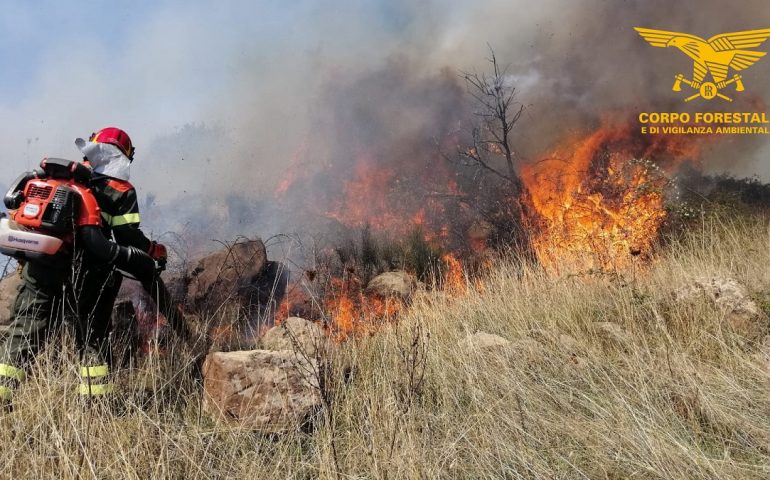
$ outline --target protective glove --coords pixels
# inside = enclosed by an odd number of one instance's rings
[[[158,243],[153,241],[150,246],[147,253],[151,257],[156,261],[160,270],[165,270],[168,255],[165,245]]]

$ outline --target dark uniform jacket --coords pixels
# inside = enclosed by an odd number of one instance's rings
[[[100,207],[105,232],[108,236],[112,234],[119,245],[128,246],[133,246],[144,252],[148,252],[151,246],[151,242],[139,228],[141,220],[138,205],[136,190],[128,181],[114,179],[109,177],[97,176],[92,182],[91,189]]]

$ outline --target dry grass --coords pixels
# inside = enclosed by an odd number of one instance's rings
[[[725,224],[711,220],[686,240],[669,245],[647,270],[624,276],[590,276],[551,278],[502,264],[481,287],[460,296],[429,294],[420,297],[398,326],[341,347],[334,364],[353,366],[351,381],[334,383],[333,421],[320,424],[314,432],[272,437],[213,424],[199,415],[200,390],[172,375],[178,366],[151,366],[122,374],[125,392],[118,406],[81,406],[75,395],[76,371],[68,362],[41,360],[37,373],[22,389],[15,412],[0,417],[2,477],[31,478],[319,478],[766,478],[770,475],[770,366],[762,359],[761,346],[748,344],[729,331],[719,311],[707,304],[686,310],[667,307],[670,293],[696,276],[729,276],[743,283],[761,303],[770,292],[770,247],[764,225],[759,222]],[[486,351],[457,346],[466,335],[479,330],[497,334],[513,341],[512,347]],[[615,342],[599,334],[594,322],[618,322],[629,335]],[[145,385],[157,393],[147,396]]]

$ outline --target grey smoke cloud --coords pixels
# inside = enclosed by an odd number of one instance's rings
[[[370,137],[378,146],[384,142],[415,144],[415,131],[438,136],[430,127],[452,128],[433,117],[459,115],[467,109],[451,86],[461,86],[458,70],[484,70],[489,42],[519,89],[518,99],[529,107],[514,137],[523,157],[532,158],[566,133],[596,125],[604,114],[652,109],[683,109],[681,100],[669,90],[675,73],[691,69],[688,59],[675,50],[650,48],[632,29],[636,26],[683,31],[706,37],[722,32],[770,27],[770,5],[765,1],[612,1],[436,0],[417,2],[403,0],[359,2],[353,0],[278,2],[184,2],[176,0],[145,4],[126,18],[122,33],[109,32],[110,24],[59,26],[39,48],[39,64],[23,95],[0,103],[0,150],[8,179],[46,155],[77,157],[73,139],[101,126],[118,125],[130,132],[138,148],[131,178],[143,194],[154,196],[149,226],[159,231],[195,221],[193,213],[221,219],[217,227],[243,225],[229,216],[246,211],[252,199],[255,211],[250,218],[256,231],[272,231],[285,226],[263,210],[294,155],[302,149],[307,171],[322,171],[327,162],[345,162],[344,153]],[[713,159],[714,168],[770,178],[767,142],[763,139],[734,139],[729,162]],[[20,9],[4,22],[16,28],[21,38],[48,16],[66,14],[67,6],[46,13],[45,7]],[[770,99],[770,84],[764,80],[770,67],[766,58],[744,73],[748,93]],[[364,125],[334,125],[344,118]],[[746,108],[738,102],[724,110]],[[328,181],[321,187],[341,188]],[[713,110],[718,104],[699,105]],[[341,85],[354,89],[347,95]],[[369,110],[377,115],[356,115]],[[403,150],[391,155],[415,153]]]

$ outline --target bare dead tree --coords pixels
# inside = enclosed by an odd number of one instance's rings
[[[480,72],[461,72],[460,76],[464,79],[467,92],[472,99],[474,120],[470,129],[463,132],[461,143],[453,156],[440,152],[444,159],[450,162],[459,162],[471,174],[470,181],[475,195],[466,199],[469,206],[492,227],[493,231],[489,238],[490,244],[516,252],[518,258],[529,261],[534,259],[528,232],[535,218],[530,205],[529,194],[517,170],[520,161],[513,144],[513,132],[525,111],[525,105],[516,99],[517,90],[511,80],[507,67],[502,67],[490,45],[489,70]]]
[[[510,185],[512,197],[518,199],[523,190],[523,185],[516,171],[514,162],[515,156],[511,141],[511,134],[515,126],[521,118],[524,111],[524,104],[515,101],[516,90],[507,77],[507,67],[502,69],[491,46],[490,55],[491,73],[480,73],[462,72],[468,92],[474,99],[478,108],[474,113],[479,120],[479,124],[473,127],[470,146],[459,150],[460,157],[466,164],[475,165],[487,172],[503,179]]]

